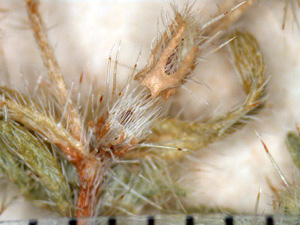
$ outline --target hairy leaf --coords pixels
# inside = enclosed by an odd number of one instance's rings
[[[34,185],[33,179],[40,185],[42,186],[42,191],[45,191],[51,206],[52,204],[64,215],[68,215],[70,207],[70,201],[69,199],[71,195],[69,187],[61,170],[55,158],[48,149],[45,144],[41,142],[38,138],[34,136],[27,130],[18,124],[12,121],[0,121],[0,145],[1,149],[0,158],[0,162],[1,170],[7,175],[9,179],[16,183],[25,193],[27,189],[32,190],[32,188],[27,185]],[[22,163],[28,169],[26,170],[22,170]],[[31,192],[35,195],[36,191]]]

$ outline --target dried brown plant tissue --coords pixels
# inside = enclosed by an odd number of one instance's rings
[[[262,188],[258,212],[272,213],[272,193],[267,182],[267,177],[275,187],[280,189],[282,185],[279,177],[265,153],[259,140],[255,134],[255,129],[262,137],[274,158],[289,181],[293,179],[293,165],[284,143],[286,132],[295,129],[295,124],[300,122],[300,34],[295,25],[292,18],[288,16],[285,30],[281,29],[284,1],[277,1],[260,1],[248,10],[233,28],[251,32],[257,39],[264,55],[267,72],[270,76],[267,88],[267,100],[265,109],[258,114],[255,119],[241,130],[230,136],[205,148],[198,150],[198,157],[193,162],[185,160],[187,172],[182,173],[182,184],[189,190],[187,204],[196,207],[201,204],[213,207],[229,208],[241,213],[254,213],[255,202],[259,188]],[[150,44],[157,31],[157,21],[160,16],[162,7],[165,11],[170,11],[169,2],[165,1],[80,1],[73,1],[42,1],[41,11],[49,30],[50,40],[68,85],[74,80],[78,80],[82,71],[86,79],[96,78],[98,84],[104,84],[109,53],[113,45],[121,42],[121,52],[119,62],[118,81],[125,81],[141,48],[142,52],[137,68],[143,68],[150,53]],[[184,106],[183,117],[191,120],[204,119],[212,115],[218,115],[229,109],[241,100],[241,87],[226,47],[209,57],[204,62],[200,62],[194,74],[209,87],[189,83],[185,85],[201,97],[201,101],[182,89],[176,94],[173,115]],[[31,78],[26,78],[29,87],[34,86],[33,81],[43,72],[42,63],[32,33],[28,27],[25,11],[24,2],[1,0],[1,9],[9,9],[0,16],[1,43],[4,50],[9,72],[14,83],[21,89],[25,86],[20,74],[32,74]],[[0,219],[46,218],[54,215],[47,211],[36,208],[20,197],[1,215]],[[195,8],[200,7],[204,20],[216,12],[215,1],[196,1]],[[9,190],[9,195],[15,195],[18,190]],[[180,6],[187,1],[176,1]]]

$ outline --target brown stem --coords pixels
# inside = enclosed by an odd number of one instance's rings
[[[62,72],[57,62],[52,49],[49,43],[45,26],[38,10],[39,4],[39,0],[26,0],[27,12],[31,23],[32,29],[34,33],[35,39],[41,51],[43,61],[44,65],[47,69],[49,78],[51,79],[55,94],[59,102],[62,107],[67,103],[67,108],[65,116],[66,121],[69,121],[72,136],[78,140],[80,139],[81,131],[82,129],[78,113],[72,102],[71,98],[68,98],[68,91],[65,84]]]
[[[104,177],[104,173],[105,167],[101,161],[94,158],[90,158],[85,160],[77,167],[79,172],[80,186],[79,194],[77,204],[78,211],[77,209],[76,213],[76,217],[86,217],[95,216],[96,212],[95,213],[95,208],[101,192],[101,186],[103,182]]]
[[[63,127],[58,125],[54,120],[34,109],[26,105],[31,105],[26,101],[24,102],[20,99],[26,99],[23,97],[21,97],[21,94],[16,93],[6,88],[0,88],[0,92],[5,98],[4,100],[0,100],[0,109],[5,106],[7,107],[9,113],[9,117],[14,120],[22,124],[29,129],[36,131],[42,134],[47,137],[48,141],[59,146],[69,158],[70,161],[79,161],[87,154],[85,149],[83,145],[78,141],[72,137],[68,130]],[[8,99],[10,98],[4,94],[9,93],[17,99]]]
[[[103,167],[100,161],[90,153],[88,153],[82,144],[71,136],[71,134],[64,128],[56,124],[55,121],[49,118],[45,115],[27,106],[26,102],[21,102],[22,97],[17,93],[15,93],[11,90],[0,88],[0,95],[5,96],[4,100],[0,100],[0,109],[5,106],[8,110],[10,118],[22,124],[27,128],[38,132],[44,135],[50,143],[57,145],[65,154],[70,162],[76,166],[80,181],[80,190],[77,205],[78,209],[76,213],[76,217],[85,217],[94,215],[94,206],[99,198],[100,190],[100,186],[102,183],[104,171],[107,167]],[[16,99],[10,99],[4,95],[5,91],[15,97]]]
[[[44,124],[47,128],[51,127],[55,130],[51,134],[61,133],[56,139],[52,138],[53,143],[57,144],[64,152],[67,156],[69,161],[73,163],[76,166],[80,181],[80,188],[77,205],[78,209],[76,212],[76,217],[86,217],[94,215],[94,207],[100,193],[100,186],[102,182],[104,172],[104,168],[99,160],[94,157],[88,152],[88,148],[84,148],[85,139],[79,144],[82,129],[78,113],[72,102],[71,98],[68,98],[68,93],[61,70],[57,62],[52,49],[49,43],[45,26],[38,10],[39,4],[39,0],[26,0],[27,12],[29,17],[36,41],[41,51],[44,66],[46,67],[53,86],[54,92],[61,106],[63,107],[67,104],[65,117],[65,121],[69,121],[70,135],[67,135],[67,140],[71,138],[70,142],[65,142],[65,137],[64,132],[59,132],[60,127],[48,121],[46,117],[40,121],[49,122],[49,124]],[[25,121],[30,125],[30,120]],[[61,131],[66,131],[63,127]],[[27,110],[21,110],[25,113]]]

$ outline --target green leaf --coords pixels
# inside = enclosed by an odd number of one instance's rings
[[[14,182],[21,189],[23,193],[27,192],[30,196],[39,200],[45,200],[59,212],[63,215],[69,215],[71,207],[71,192],[64,175],[56,159],[48,149],[48,147],[40,140],[20,125],[12,121],[0,121],[0,170],[7,175],[8,179]],[[44,194],[45,198],[41,198]]]

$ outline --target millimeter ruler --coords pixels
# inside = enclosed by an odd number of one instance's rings
[[[0,221],[0,225],[82,225],[80,224],[89,225],[263,225],[300,224],[300,216],[280,215],[259,216],[243,215],[221,215],[223,214],[203,215],[196,214],[194,215],[167,215],[145,216],[128,216],[105,217],[83,218],[78,219],[74,218],[65,218],[43,219],[20,220],[18,221]]]

